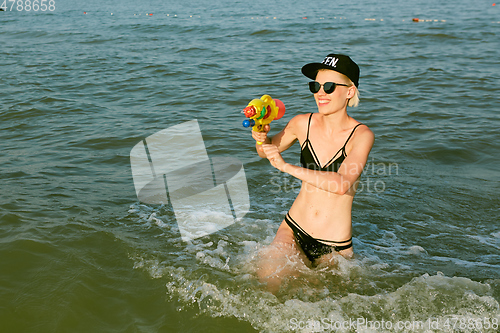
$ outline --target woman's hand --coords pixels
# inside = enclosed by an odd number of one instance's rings
[[[283,171],[283,169],[286,164],[286,163],[282,157],[276,145],[270,144],[263,144],[262,147],[263,151],[270,162],[272,166],[281,171]]]
[[[264,125],[264,131],[260,132],[254,131],[252,129],[252,137],[258,142],[265,143],[267,139],[267,134],[270,130],[270,126],[268,125]]]

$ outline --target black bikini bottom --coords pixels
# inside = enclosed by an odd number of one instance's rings
[[[330,253],[334,251],[338,252],[352,247],[352,237],[348,240],[339,242],[319,239],[313,237],[303,230],[293,219],[288,213],[285,217],[285,221],[292,230],[294,234],[296,241],[310,261],[312,262],[317,259],[323,255]],[[329,245],[322,242],[341,244],[342,245]]]

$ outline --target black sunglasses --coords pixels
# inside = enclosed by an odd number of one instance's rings
[[[325,94],[330,94],[334,92],[336,86],[344,86],[348,87],[350,85],[336,83],[332,82],[325,82],[323,85],[318,82],[315,81],[309,82],[309,88],[312,93],[318,93],[322,85],[324,90]]]

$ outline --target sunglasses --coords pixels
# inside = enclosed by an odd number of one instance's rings
[[[324,90],[325,94],[330,94],[334,92],[336,86],[344,86],[348,87],[350,85],[336,83],[332,82],[326,82],[323,84],[318,83],[320,82],[313,81],[309,83],[309,88],[312,93],[318,93],[321,88],[322,85]]]

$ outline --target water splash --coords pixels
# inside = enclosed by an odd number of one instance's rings
[[[257,277],[259,256],[273,238],[274,226],[266,220],[253,219],[237,225],[235,229],[225,230],[220,234],[204,237],[178,248],[152,253],[146,251],[131,257],[135,263],[134,268],[146,270],[152,278],[164,280],[168,297],[178,304],[178,311],[196,310],[198,314],[203,314],[215,317],[232,317],[248,322],[256,329],[263,332],[280,332],[294,330],[306,332],[315,332],[332,328],[337,323],[356,322],[358,332],[375,332],[369,323],[405,323],[399,328],[393,327],[394,332],[427,332],[425,327],[414,326],[410,329],[407,323],[434,325],[439,323],[441,332],[455,332],[450,323],[484,322],[486,317],[491,322],[500,320],[500,306],[494,295],[494,290],[488,282],[479,282],[463,277],[448,277],[441,273],[433,275],[422,274],[405,263],[386,262],[375,255],[358,255],[355,259],[347,260],[340,256],[334,256],[331,261],[314,268],[306,267],[298,257],[289,256],[285,264],[297,272],[282,281],[281,289],[273,294]],[[142,208],[143,215],[140,207],[136,213],[145,224],[151,223],[151,217],[162,219],[160,211]],[[412,246],[402,250],[399,244],[396,253],[413,256],[425,255],[425,250],[419,246]],[[177,261],[173,262],[166,259],[170,250],[176,251]],[[165,237],[174,237],[170,229],[164,228]],[[352,327],[335,330],[341,332],[352,332]],[[464,332],[474,332],[470,327],[457,331]],[[483,332],[494,332],[493,326],[488,329],[483,327]],[[154,223],[156,227],[165,228],[161,223]],[[396,235],[387,235],[393,242]]]

